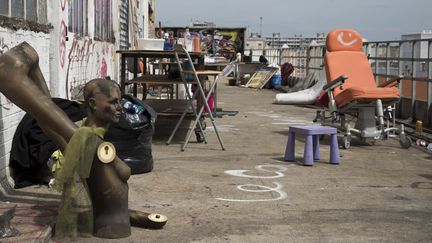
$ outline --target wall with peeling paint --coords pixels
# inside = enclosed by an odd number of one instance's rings
[[[67,30],[68,22],[68,1],[63,0],[55,11],[59,13],[57,19],[53,21],[53,37],[56,41],[52,41],[52,50],[55,50],[53,54],[52,71],[52,77],[61,82],[56,82],[56,87],[51,90],[53,95],[70,99],[80,99],[82,95],[81,91],[84,85],[87,81],[95,78],[116,77],[114,66],[116,65],[116,58],[115,53],[116,47],[115,43],[97,41],[93,40],[94,24],[88,24],[89,36],[79,36],[79,35]],[[89,1],[88,8],[88,23],[94,23],[94,10],[93,1]],[[113,7],[113,22],[118,14],[118,10]],[[112,5],[115,6],[117,1],[113,1]]]
[[[115,51],[120,47],[118,41],[106,42],[94,40],[94,1],[88,1],[87,9],[88,13],[88,36],[80,36],[67,30],[68,22],[69,0],[48,0],[47,11],[49,24],[38,27],[37,24],[10,20],[6,26],[4,19],[9,19],[1,15],[0,28],[0,54],[20,43],[26,41],[35,48],[40,57],[40,66],[52,96],[70,99],[80,99],[82,95],[82,87],[88,81],[95,78],[104,78],[109,76],[113,79],[119,79],[119,58]],[[14,182],[8,177],[10,173],[8,168],[9,158],[12,143],[12,139],[18,124],[24,115],[23,111],[7,99],[4,95],[0,93],[0,182],[7,178],[12,185]],[[136,0],[133,2],[138,5],[131,23],[135,28],[130,30],[130,36],[136,36],[141,29],[143,37],[148,37],[148,24],[149,1],[154,5],[154,0]],[[112,14],[113,28],[115,40],[119,40],[119,12],[118,8],[121,0],[112,0]]]
[[[0,181],[6,178],[10,173],[8,165],[13,136],[18,125],[25,113],[18,107],[8,100],[4,95],[0,93],[0,106],[1,104],[0,113]],[[50,60],[49,55],[51,36],[40,32],[36,33],[31,31],[23,30],[13,31],[13,30],[0,27],[0,54],[6,51],[16,45],[24,41],[28,42],[31,45],[40,53],[40,62],[41,70],[46,80],[50,80],[50,66],[49,62]],[[47,86],[51,86],[48,82]]]

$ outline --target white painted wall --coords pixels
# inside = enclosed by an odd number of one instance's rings
[[[18,125],[25,113],[18,107],[9,101],[4,95],[0,93],[0,102],[1,106],[0,111],[0,182],[10,175],[8,164],[9,165],[10,150],[11,150],[13,136]],[[46,79],[49,80],[50,74],[49,55],[50,37],[48,34],[36,33],[29,31],[20,30],[18,31],[14,31],[0,27],[0,50],[4,52],[16,45],[24,41],[28,42],[31,45],[40,53],[40,62],[41,70]],[[47,83],[48,87],[49,83]]]
[[[148,38],[149,36],[149,18],[148,14],[149,10],[149,0],[140,0],[136,1],[130,1],[131,7],[137,9],[131,13],[130,12],[131,21],[129,22],[130,26],[130,39],[132,48],[136,48],[134,44],[134,39],[137,38]]]

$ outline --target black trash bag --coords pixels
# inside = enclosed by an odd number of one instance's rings
[[[156,119],[156,113],[152,107],[135,97],[131,95],[123,95],[121,102],[123,107],[122,116],[119,123],[115,125],[125,130],[134,130],[138,134],[140,129],[145,127],[154,123]],[[143,107],[142,111],[135,114],[127,111],[129,110],[123,106],[127,101],[140,106]]]
[[[27,112],[20,122],[15,132],[12,143],[12,147],[10,153],[10,163],[9,165],[13,172],[12,177],[15,182],[15,188],[21,188],[37,184],[49,185],[48,184],[53,175],[47,163],[53,152],[59,148],[51,141],[41,129],[34,118],[32,118]],[[75,101],[68,100],[60,98],[52,98],[52,100],[59,108],[63,110],[70,119],[74,122],[79,121],[87,116],[86,109],[82,103]]]
[[[141,133],[139,137],[136,138],[132,137],[128,139],[123,139],[117,140],[116,138],[106,137],[105,136],[105,140],[113,143],[116,149],[118,157],[122,159],[131,169],[131,174],[138,174],[150,172],[154,169],[153,168],[152,146],[152,136],[154,133],[154,125],[149,126],[141,129]],[[109,128],[109,133],[114,136],[122,130],[114,129]]]
[[[149,172],[153,170],[152,143],[152,137],[154,133],[154,123],[156,119],[156,113],[151,107],[135,97],[130,95],[124,95],[121,101],[123,105],[128,101],[136,105],[143,107],[143,109],[136,113],[130,111],[123,106],[123,108],[119,123],[110,126],[105,136],[105,140],[114,143],[118,157],[124,161],[131,169],[132,174],[137,174]]]

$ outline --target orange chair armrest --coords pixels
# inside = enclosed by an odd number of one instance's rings
[[[397,76],[399,77],[395,77],[382,83],[377,86],[381,88],[386,87],[390,87],[397,86],[400,82],[400,80],[404,77],[402,76]]]

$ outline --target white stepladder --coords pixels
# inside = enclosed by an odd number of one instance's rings
[[[207,144],[207,139],[204,133],[203,125],[200,121],[204,116],[204,109],[206,109],[222,150],[225,150],[224,144],[220,135],[212,112],[208,102],[216,86],[219,76],[222,75],[222,71],[210,70],[195,70],[194,63],[188,51],[182,45],[175,45],[174,49],[176,61],[180,71],[182,81],[185,89],[188,102],[194,116],[194,121],[192,126],[189,130],[185,140],[181,147],[181,151],[184,151],[190,140],[192,133],[197,125],[199,131],[203,137],[203,141]],[[190,107],[186,107],[177,123],[168,140],[167,145],[170,143],[185,117]],[[214,76],[214,80],[210,81],[209,89],[205,93],[200,76]],[[192,94],[187,84],[191,84],[191,79],[197,87],[196,91]],[[195,98],[201,99],[202,103],[201,107],[199,107],[199,112],[195,107],[194,102]],[[184,65],[186,65],[188,70],[186,70]],[[183,58],[185,59],[185,63],[183,63]]]

